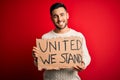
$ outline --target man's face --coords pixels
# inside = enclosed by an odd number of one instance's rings
[[[67,27],[68,20],[69,16],[65,9],[63,7],[59,7],[59,8],[53,10],[52,12],[52,16],[51,17],[53,22],[57,29],[65,29],[63,28]]]

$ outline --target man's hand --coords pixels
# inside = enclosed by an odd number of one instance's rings
[[[80,68],[79,66],[74,67],[75,70],[80,71],[84,70],[85,68],[85,64],[82,60]]]
[[[38,66],[38,60],[37,62],[38,58],[37,57],[40,51],[38,50],[40,49],[34,46],[32,52],[33,50],[32,55],[34,59],[34,62],[35,66]]]

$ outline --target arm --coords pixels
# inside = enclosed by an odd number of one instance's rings
[[[87,67],[90,63],[91,62],[91,58],[89,54],[89,52],[86,45],[86,41],[84,37],[83,38],[83,46],[82,44],[83,52],[83,61],[85,64],[85,68],[87,68]]]
[[[86,41],[84,37],[85,36],[81,36],[83,37],[83,42],[82,46],[83,52],[83,56],[82,57],[83,59],[81,63],[81,67],[77,66],[74,68],[79,71],[86,69],[88,65],[89,65],[91,61],[91,57],[90,56],[86,45]]]

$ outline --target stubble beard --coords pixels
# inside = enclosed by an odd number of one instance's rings
[[[66,22],[63,28],[62,26],[62,28],[56,25],[55,25],[58,30],[61,30],[67,27],[67,23]]]

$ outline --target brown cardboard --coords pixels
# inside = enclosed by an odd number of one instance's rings
[[[38,56],[37,55],[38,59],[38,70],[47,69],[47,70],[54,69],[66,68],[70,68],[78,66],[80,67],[81,66],[82,56],[83,52],[82,54],[82,38],[78,37],[65,37],[67,38],[62,38],[46,39],[36,39],[36,44],[37,46],[40,50],[40,52]]]

